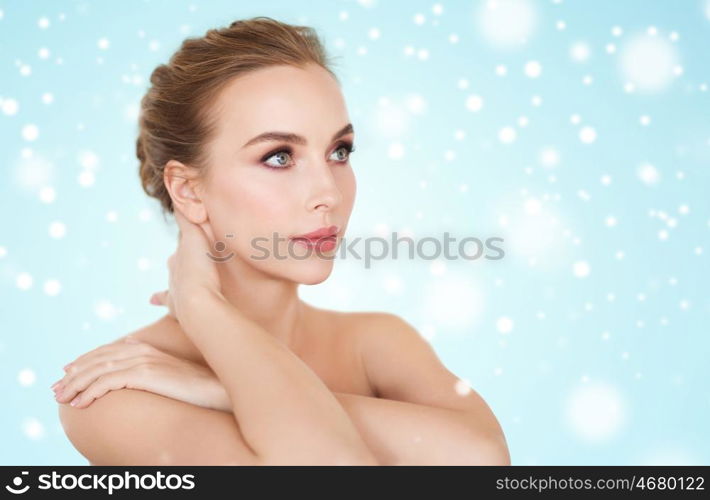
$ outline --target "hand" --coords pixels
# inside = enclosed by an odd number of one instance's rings
[[[225,388],[213,372],[207,367],[169,354],[150,345],[129,336],[99,347],[79,357],[65,367],[65,376],[52,386],[57,402],[63,404],[69,403],[76,408],[85,408],[109,391],[125,388],[143,390],[204,407],[225,411],[231,411],[232,406]]]
[[[176,319],[177,319],[174,308],[173,302],[168,289],[163,291],[154,293],[150,299],[150,303],[154,305],[167,306],[169,311],[169,315]]]
[[[181,315],[185,313],[187,301],[193,296],[203,293],[210,293],[219,298],[223,298],[221,291],[220,281],[215,261],[206,254],[210,252],[207,223],[195,224],[190,222],[177,208],[174,213],[180,231],[177,251],[168,258],[168,266],[170,275],[169,290],[165,292],[165,302],[169,307],[173,316],[180,320]]]

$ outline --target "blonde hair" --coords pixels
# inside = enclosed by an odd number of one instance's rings
[[[327,55],[314,29],[310,27],[286,24],[265,16],[235,21],[225,28],[208,30],[203,37],[185,39],[167,63],[156,66],[150,77],[151,85],[142,99],[139,117],[139,132],[136,144],[136,154],[140,163],[139,173],[143,189],[148,195],[159,200],[164,215],[173,212],[172,200],[164,184],[163,171],[168,160],[174,159],[197,170],[200,176],[205,175],[207,155],[203,146],[214,131],[216,124],[211,111],[211,105],[221,89],[231,79],[262,68],[278,65],[302,67],[308,63],[315,63],[324,68],[338,81],[337,76],[330,67],[334,62]]]

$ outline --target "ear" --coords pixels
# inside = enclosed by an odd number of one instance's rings
[[[197,172],[194,167],[189,167],[178,161],[170,159],[165,166],[163,174],[165,186],[169,193],[175,210],[180,210],[190,222],[197,224],[201,224],[207,221],[207,215],[206,208],[200,196],[200,186],[196,176]]]

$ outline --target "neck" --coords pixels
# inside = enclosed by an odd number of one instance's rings
[[[225,263],[218,263],[217,266],[220,277],[222,296],[246,317],[259,325],[267,332],[288,347],[293,347],[299,338],[304,320],[304,315],[307,305],[300,300],[297,293],[298,283],[272,277],[245,263],[236,256]]]

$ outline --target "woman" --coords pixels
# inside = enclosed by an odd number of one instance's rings
[[[357,189],[349,158],[355,137],[338,81],[313,30],[258,17],[233,23],[227,29],[209,30],[203,38],[187,39],[166,65],[159,66],[151,76],[152,86],[143,98],[137,151],[144,190],[174,216],[181,232],[177,249],[169,260],[170,286],[152,302],[168,306],[170,312],[150,325],[85,354],[65,366],[65,376],[54,385],[61,423],[74,446],[94,465],[323,464],[510,464],[504,434],[486,402],[443,366],[430,346],[410,324],[393,314],[381,312],[348,313],[319,309],[298,299],[297,285],[322,283],[332,271],[332,255],[345,232]]]

